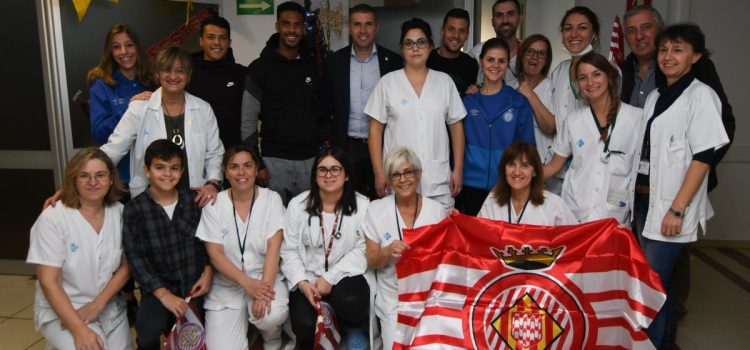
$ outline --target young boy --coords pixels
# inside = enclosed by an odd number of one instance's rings
[[[212,278],[212,272],[204,245],[195,235],[201,215],[200,209],[195,202],[196,194],[192,191],[178,191],[177,186],[184,171],[185,157],[181,149],[172,142],[163,139],[154,141],[146,148],[144,171],[149,181],[149,188],[126,204],[123,213],[123,243],[126,257],[134,278],[140,285],[142,297],[135,324],[137,349],[159,349],[161,335],[166,333],[180,316],[184,315],[188,307],[184,300],[189,292],[194,297],[202,296],[208,291]],[[202,297],[197,304],[202,305]]]

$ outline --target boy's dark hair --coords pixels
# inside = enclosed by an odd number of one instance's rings
[[[282,12],[291,11],[299,13],[303,18],[304,20],[305,15],[305,11],[303,7],[299,4],[295,2],[289,1],[288,1],[278,5],[276,9],[277,18],[277,22],[279,20],[282,13]]]
[[[471,21],[470,20],[470,16],[467,10],[460,8],[454,8],[450,10],[446,13],[442,25],[443,28],[446,25],[448,18],[455,18],[462,19],[466,20],[469,25],[470,25]]]
[[[200,37],[204,34],[205,27],[208,25],[213,25],[223,29],[227,30],[228,37],[231,38],[231,30],[229,22],[224,18],[217,15],[213,15],[206,18],[201,22],[200,29]]]
[[[152,142],[147,148],[145,152],[144,161],[147,167],[151,166],[153,159],[158,159],[168,161],[176,157],[180,158],[181,168],[184,168],[186,161],[184,154],[180,148],[172,142],[166,139],[160,139]]]

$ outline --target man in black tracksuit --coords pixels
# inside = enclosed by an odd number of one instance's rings
[[[259,180],[268,183],[268,187],[280,194],[285,205],[293,197],[309,188],[312,163],[318,151],[321,138],[322,116],[318,101],[320,78],[318,70],[304,39],[304,10],[301,5],[291,2],[285,2],[277,7],[277,33],[273,34],[267,42],[259,57],[249,65],[244,90],[242,104],[242,124],[241,131],[244,142],[252,147],[258,147],[258,138],[260,138],[260,152],[265,168],[259,171],[258,176]],[[258,121],[262,122],[258,134]]]
[[[199,42],[203,50],[193,54],[193,70],[187,91],[209,103],[216,117],[219,130],[219,135],[225,149],[242,142],[240,130],[240,119],[243,88],[247,68],[242,65],[235,63],[231,48],[230,27],[228,21],[222,17],[212,16],[202,21]]]

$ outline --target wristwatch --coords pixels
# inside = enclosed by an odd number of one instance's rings
[[[205,185],[212,185],[219,193],[221,190],[222,186],[221,182],[206,181]]]
[[[675,217],[678,218],[684,218],[685,214],[684,212],[678,211],[671,207],[670,207],[668,211]]]

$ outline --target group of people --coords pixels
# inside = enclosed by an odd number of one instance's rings
[[[187,310],[189,296],[204,319],[208,349],[247,349],[249,323],[259,330],[265,349],[313,348],[318,301],[328,301],[342,329],[349,349],[391,348],[396,333],[398,297],[395,264],[408,246],[402,230],[438,223],[453,211],[516,224],[569,225],[607,218],[632,226],[649,261],[667,290],[668,300],[647,331],[656,348],[672,348],[675,331],[671,278],[684,244],[695,240],[713,213],[706,194],[716,183],[713,169],[727,149],[734,130],[734,120],[699,27],[688,23],[666,27],[654,8],[639,5],[624,15],[625,35],[632,52],[620,68],[596,52],[600,23],[595,13],[583,6],[567,10],[560,24],[563,47],[572,56],[551,70],[552,52],[549,39],[536,33],[522,40],[516,34],[523,17],[517,0],[496,0],[491,19],[497,36],[476,46],[471,55],[461,51],[469,34],[470,16],[464,9],[449,10],[441,27],[442,44],[436,49],[429,24],[417,17],[403,22],[399,39],[400,55],[374,43],[379,28],[374,8],[360,3],[349,10],[350,45],[330,55],[320,71],[304,39],[304,9],[290,1],[278,5],[276,29],[258,58],[246,68],[233,61],[229,22],[214,16],[201,23],[199,54],[189,55],[177,47],[165,48],[150,65],[133,29],[118,23],[107,34],[100,64],[89,73],[92,133],[103,146],[79,151],[67,165],[62,186],[32,228],[28,262],[36,264],[39,281],[35,305],[35,324],[52,346],[61,349],[132,349],[128,324],[134,322],[138,349],[159,349],[160,339]],[[131,275],[141,290],[140,306],[130,322],[121,292]],[[320,150],[324,136],[333,146]]]

